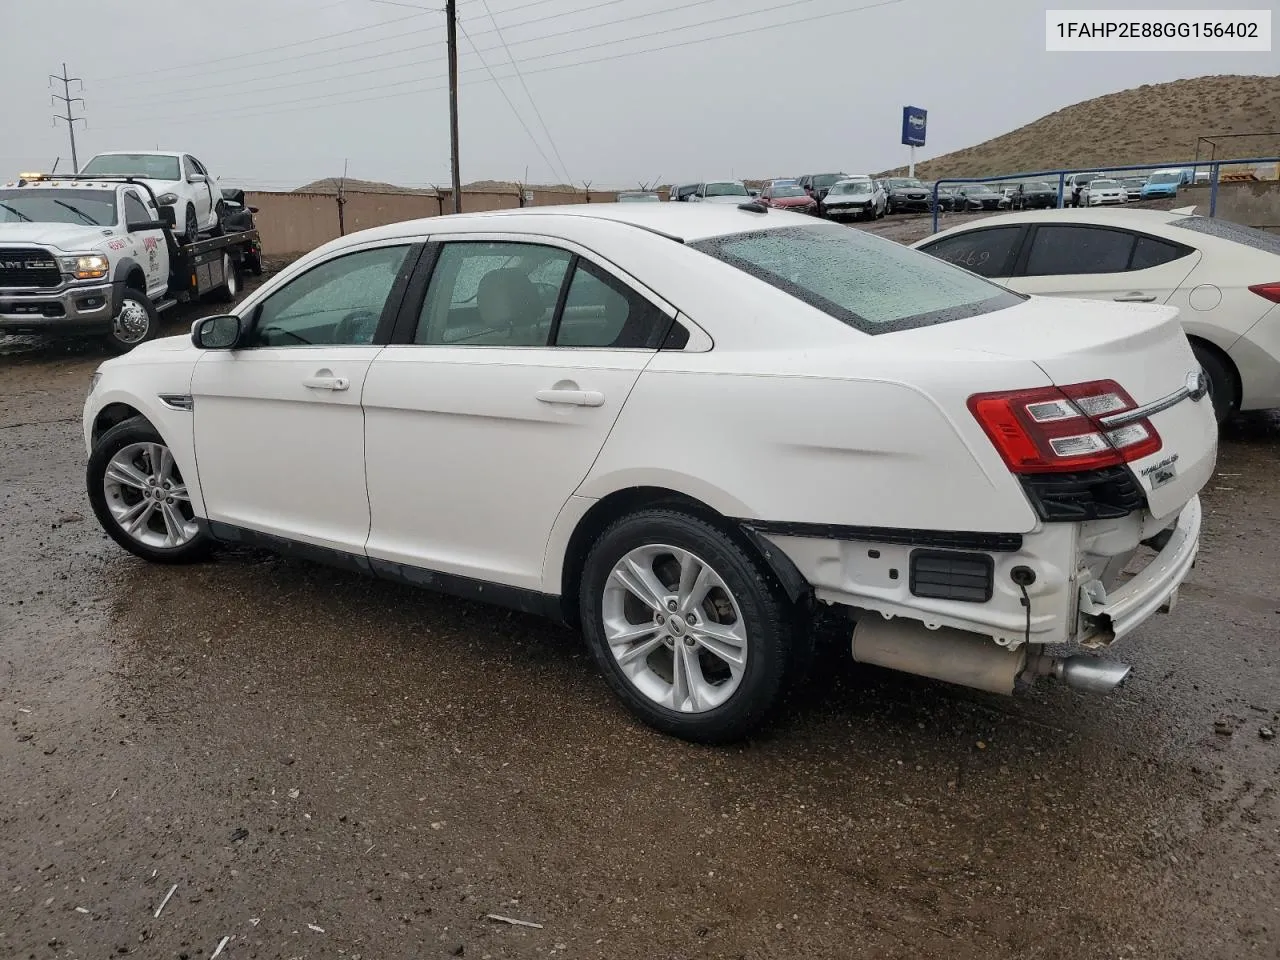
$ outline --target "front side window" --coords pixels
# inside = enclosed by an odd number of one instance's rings
[[[360,251],[336,257],[309,270],[269,295],[257,308],[254,327],[246,346],[271,347],[371,344],[388,298],[404,265],[409,245],[398,245]]]
[[[114,226],[117,221],[115,192],[104,190],[80,190],[19,188],[0,191],[0,223],[58,223],[91,226]]]
[[[1019,226],[1008,226],[979,229],[943,238],[920,248],[923,252],[983,276],[992,278],[1009,276],[1012,256],[1015,252],[1023,229]]]
[[[127,191],[125,195],[125,203],[126,223],[130,225],[148,221],[154,218],[149,214],[138,196],[133,191]]]
[[[693,243],[689,246],[725,262],[868,334],[877,334],[932,325],[978,315],[1018,304],[1025,298],[962,269],[871,234],[831,223],[730,235]]]
[[[1115,273],[1127,270],[1136,235],[1124,231],[1072,225],[1041,226],[1036,230],[1024,272],[1025,276],[1046,276]]]
[[[432,274],[414,339],[417,344],[524,347],[545,346],[550,342],[551,326],[560,291],[574,255],[562,249],[536,244],[504,242],[460,241],[443,244]]]
[[[178,157],[145,154],[109,154],[98,156],[89,161],[80,171],[82,175],[95,176],[131,176],[147,179],[167,181],[178,181],[182,179]]]

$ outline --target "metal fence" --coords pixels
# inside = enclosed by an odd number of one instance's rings
[[[1007,181],[1048,181],[1057,180],[1058,187],[1057,208],[1063,208],[1067,177],[1079,174],[1121,173],[1139,171],[1145,172],[1157,170],[1192,170],[1193,182],[1196,170],[1208,167],[1210,192],[1209,207],[1209,217],[1215,217],[1222,166],[1248,165],[1252,166],[1280,163],[1280,157],[1264,157],[1206,161],[1202,159],[1195,161],[1154,164],[1150,163],[1130,165],[1042,171],[986,177],[956,178],[941,178],[935,181],[932,188],[932,231],[937,233],[939,222],[939,189],[944,184],[983,183],[995,183]]]

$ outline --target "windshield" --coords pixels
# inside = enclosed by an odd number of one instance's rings
[[[1047,182],[1036,182],[1023,185],[1024,192],[1056,192],[1054,188],[1050,186]]]
[[[1107,189],[1116,188],[1120,186],[1119,182],[1111,179],[1096,179],[1090,182],[1090,188]]]
[[[743,184],[736,182],[716,182],[706,184],[705,195],[709,197],[732,196],[749,196],[748,192]]]
[[[622,202],[643,202],[660,201],[660,197],[654,193],[648,193],[641,192],[637,193],[620,193],[617,199]]]
[[[731,265],[864,332],[878,334],[954,321],[1012,306],[1026,299],[963,269],[865,232],[830,223],[730,235],[697,242],[689,246]]]
[[[917,179],[899,179],[892,181],[892,188],[918,189],[925,189],[923,182]]]
[[[871,181],[845,181],[834,185],[831,189],[831,194],[840,195],[848,195],[867,194],[873,192],[873,187]]]
[[[788,198],[807,197],[805,191],[796,185],[775,186],[771,189],[773,198]]]
[[[831,174],[817,175],[813,177],[813,186],[816,188],[828,188],[837,182],[845,178],[846,174]]]
[[[1147,182],[1155,184],[1174,183],[1178,183],[1181,179],[1180,174],[1170,173],[1158,173],[1152,175]]]
[[[141,154],[108,154],[95,157],[79,171],[84,175],[113,176],[131,176],[148,179],[168,181],[181,181],[179,161],[178,157]]]
[[[1280,235],[1218,219],[1200,216],[1193,216],[1173,221],[1169,225],[1238,243],[1251,248],[1280,255]]]
[[[0,223],[28,222],[77,224],[88,226],[112,226],[116,224],[116,199],[114,191],[100,190],[91,191],[81,190],[20,188],[22,189],[0,190]]]

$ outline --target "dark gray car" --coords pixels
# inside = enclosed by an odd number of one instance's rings
[[[887,192],[887,212],[891,213],[907,211],[930,211],[932,201],[931,190],[921,180],[913,178],[888,178],[883,181]]]

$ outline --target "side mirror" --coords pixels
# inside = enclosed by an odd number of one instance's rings
[[[221,315],[199,319],[192,326],[192,342],[197,348],[207,350],[231,350],[239,341],[243,330],[241,318],[233,315]]]
[[[136,232],[162,230],[171,225],[162,220],[152,220],[150,221],[134,221],[127,224],[127,232],[131,233]]]
[[[204,174],[194,173],[187,177],[187,182],[192,183],[202,183],[206,182],[208,178]]]

